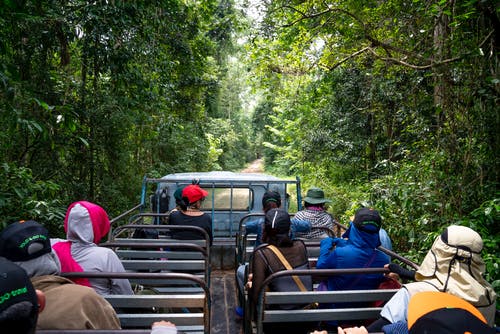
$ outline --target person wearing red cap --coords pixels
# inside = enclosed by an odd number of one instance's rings
[[[181,210],[172,212],[169,219],[169,224],[174,225],[197,226],[203,228],[208,233],[210,240],[210,246],[213,240],[212,227],[212,221],[210,215],[201,210],[202,202],[209,193],[196,184],[192,184],[185,187],[182,191],[182,201]],[[185,240],[196,239],[200,239],[200,235],[198,233],[191,231],[174,231],[171,236],[175,239]]]

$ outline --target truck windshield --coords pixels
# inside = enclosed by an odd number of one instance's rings
[[[225,188],[218,188],[204,188],[209,194],[202,203],[202,210],[229,211],[229,210],[236,211],[247,211],[252,209],[253,205],[253,191],[248,188],[234,188],[229,187]]]

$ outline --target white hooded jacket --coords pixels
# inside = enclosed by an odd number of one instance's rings
[[[109,230],[109,221],[105,212],[102,208],[92,203],[82,201],[74,203],[70,206],[66,215],[65,224],[67,242],[71,242],[71,256],[84,271],[95,272],[125,272],[125,269],[114,251],[108,248],[100,247],[96,244]],[[90,284],[100,295],[119,294],[133,294],[131,286],[128,280],[124,279],[89,279]],[[58,251],[59,258],[62,263],[68,260]],[[54,249],[58,248],[57,243],[53,244]]]

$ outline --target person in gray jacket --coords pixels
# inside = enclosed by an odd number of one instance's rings
[[[79,201],[71,204],[67,211],[64,223],[64,227],[66,232],[67,240],[53,239],[52,246],[58,256],[61,266],[61,272],[80,272],[84,271],[103,272],[126,272],[120,260],[113,250],[108,248],[97,246],[101,239],[109,232],[110,224],[107,214],[103,208],[96,204],[85,201]],[[102,295],[117,294],[134,294],[128,279],[82,279],[74,281],[82,285],[90,286],[96,290],[96,292]]]

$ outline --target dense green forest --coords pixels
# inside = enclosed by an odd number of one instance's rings
[[[330,211],[342,223],[361,205],[375,206],[383,215],[385,227],[393,239],[395,250],[419,261],[443,226],[453,223],[471,226],[484,237],[488,279],[500,290],[499,248],[500,230],[499,153],[500,146],[499,9],[495,0],[330,1],[256,0],[169,0],[159,1],[1,0],[0,5],[0,179],[0,199],[1,225],[19,219],[34,218],[60,233],[66,206],[75,200],[86,199],[101,204],[112,217],[138,203],[142,175],[157,177],[179,171],[238,170],[257,157],[264,157],[266,172],[284,177],[300,175],[304,187],[320,185],[333,200]]]

